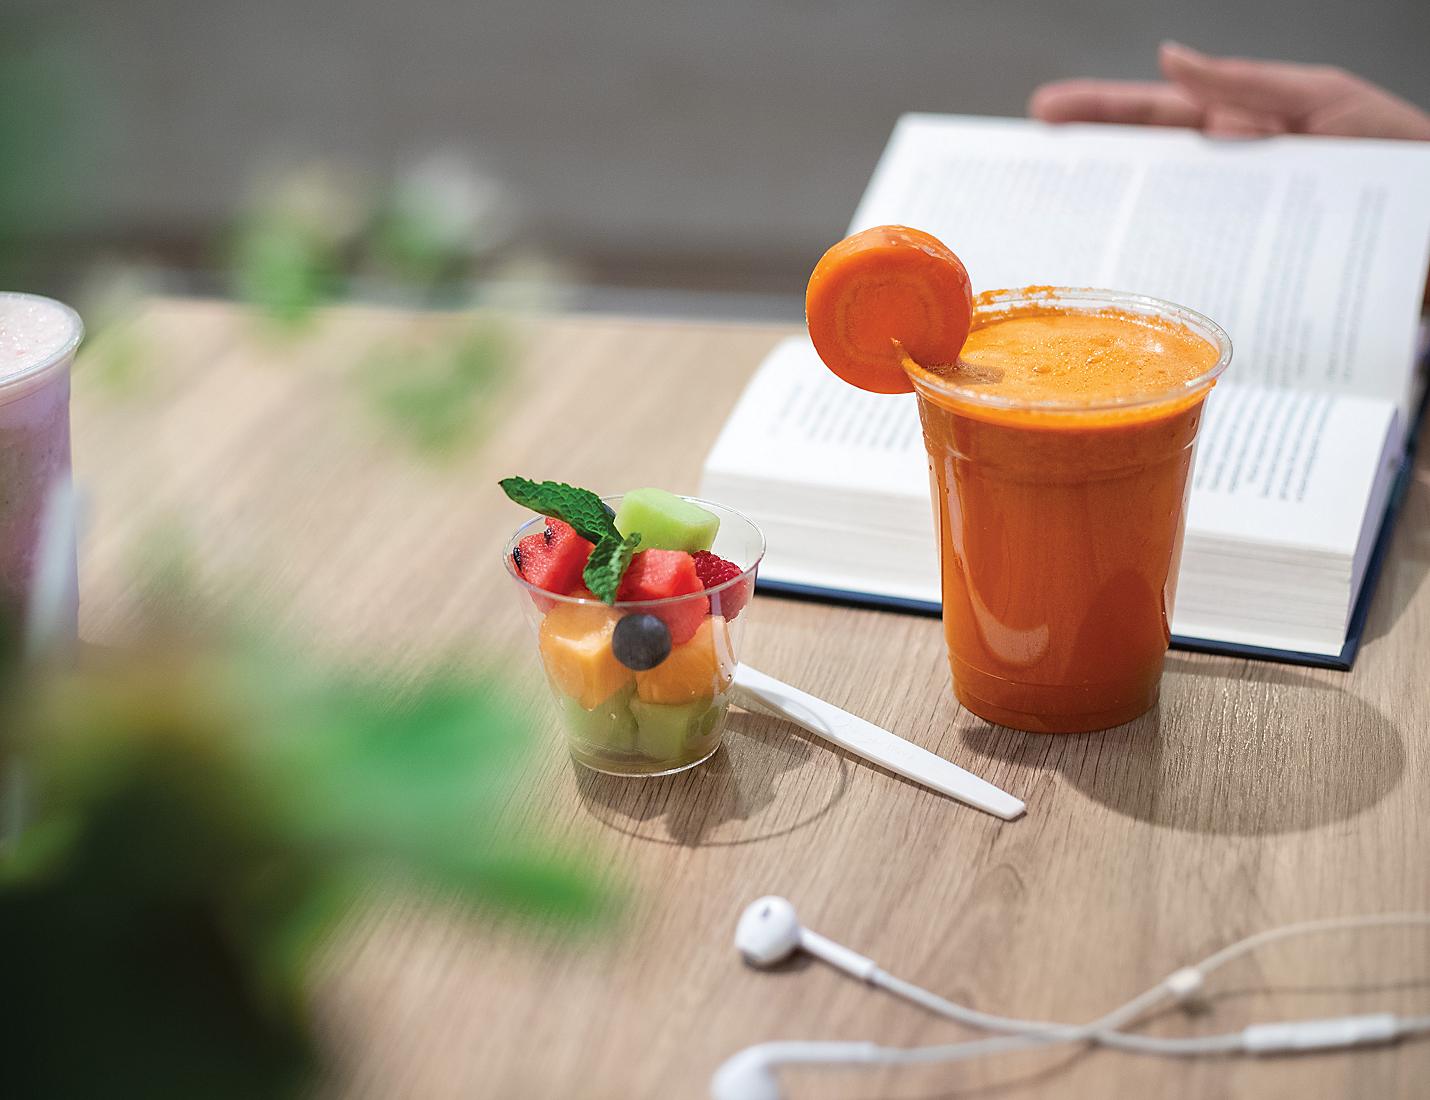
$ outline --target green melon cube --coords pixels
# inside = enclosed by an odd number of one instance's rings
[[[664,704],[648,703],[636,697],[630,700],[629,707],[637,725],[636,748],[643,755],[654,760],[669,761],[677,760],[688,754],[700,739],[711,733],[726,708],[723,700],[705,699],[683,704]]]
[[[585,710],[575,698],[563,697],[561,707],[566,728],[572,738],[595,750],[606,752],[631,753],[636,751],[637,724],[631,709],[634,691],[633,685],[628,685],[591,710]]]
[[[644,488],[628,492],[623,497],[614,522],[622,537],[638,532],[641,536],[640,550],[659,549],[691,552],[710,549],[719,527],[719,518],[707,510],[662,489]]]

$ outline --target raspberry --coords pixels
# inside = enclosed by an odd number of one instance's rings
[[[697,575],[705,589],[710,589],[722,585],[741,575],[744,571],[739,566],[708,551],[697,551],[692,554]],[[752,593],[753,583],[751,578],[726,589],[711,597],[712,613],[722,615],[727,621],[735,619],[748,602]]]

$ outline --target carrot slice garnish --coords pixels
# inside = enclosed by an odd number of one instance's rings
[[[964,265],[952,251],[927,232],[900,226],[878,226],[853,234],[828,250],[813,270],[806,293],[806,318],[811,339],[826,366],[845,381],[867,391],[882,393],[912,392],[913,387],[901,363],[897,342],[914,362],[927,367],[955,363],[969,331],[972,309],[971,285]]]

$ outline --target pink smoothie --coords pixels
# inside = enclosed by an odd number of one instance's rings
[[[46,502],[55,486],[67,488],[71,477],[69,414],[70,368],[83,331],[79,317],[69,308],[48,298],[0,291],[0,642],[7,650],[18,643],[39,566],[38,554]],[[64,615],[72,625],[76,615],[75,553],[72,540],[66,534]]]

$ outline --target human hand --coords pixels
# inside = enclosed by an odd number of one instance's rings
[[[1210,56],[1169,41],[1161,46],[1158,59],[1167,82],[1139,82],[1085,79],[1053,82],[1036,88],[1029,102],[1029,114],[1044,121],[1146,124],[1195,128],[1216,136],[1258,136],[1289,133],[1430,141],[1430,114],[1372,83],[1336,67]]]

